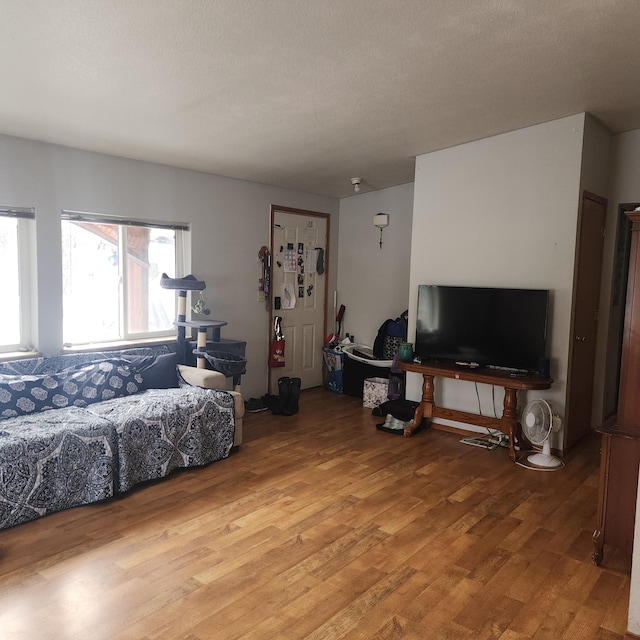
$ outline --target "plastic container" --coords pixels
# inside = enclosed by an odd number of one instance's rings
[[[343,392],[347,395],[363,398],[364,392],[364,381],[369,378],[380,377],[388,378],[389,373],[392,360],[383,360],[361,356],[357,353],[372,354],[372,348],[365,345],[357,344],[346,345],[341,347],[344,357]]]

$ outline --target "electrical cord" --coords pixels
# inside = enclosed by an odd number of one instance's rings
[[[492,403],[493,407],[494,417],[497,418],[497,413],[495,403],[495,385],[492,385]]]
[[[508,436],[497,429],[495,431],[488,427],[484,427],[487,432],[482,439],[486,439],[488,441],[491,439],[498,439],[498,446],[507,447],[509,446]],[[482,412],[480,396],[477,382],[474,382],[474,385],[476,393],[478,406],[478,412],[480,416],[485,416]],[[492,401],[494,413],[494,418],[497,418],[497,414],[495,406],[495,386],[492,384]]]
[[[481,403],[479,394],[478,383],[474,382],[475,389],[478,403],[478,407],[479,415],[483,416],[482,410],[481,407]]]

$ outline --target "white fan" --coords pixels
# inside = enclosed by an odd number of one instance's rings
[[[527,404],[522,414],[522,429],[526,438],[534,445],[543,447],[542,451],[528,456],[527,461],[533,466],[528,468],[547,470],[557,470],[564,466],[561,460],[551,454],[550,443],[550,437],[552,432],[559,430],[561,423],[559,419],[555,419],[548,403],[542,399],[535,399]]]

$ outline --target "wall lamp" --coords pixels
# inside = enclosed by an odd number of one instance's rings
[[[380,229],[380,242],[379,240],[380,250],[382,247],[382,230],[389,225],[389,215],[384,213],[377,213],[373,218],[373,222],[374,226]]]

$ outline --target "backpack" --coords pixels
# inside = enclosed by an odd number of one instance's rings
[[[393,359],[397,352],[400,343],[406,340],[407,330],[408,310],[405,310],[398,318],[385,320],[379,329],[373,345],[373,353],[376,358],[380,359],[389,360]]]

